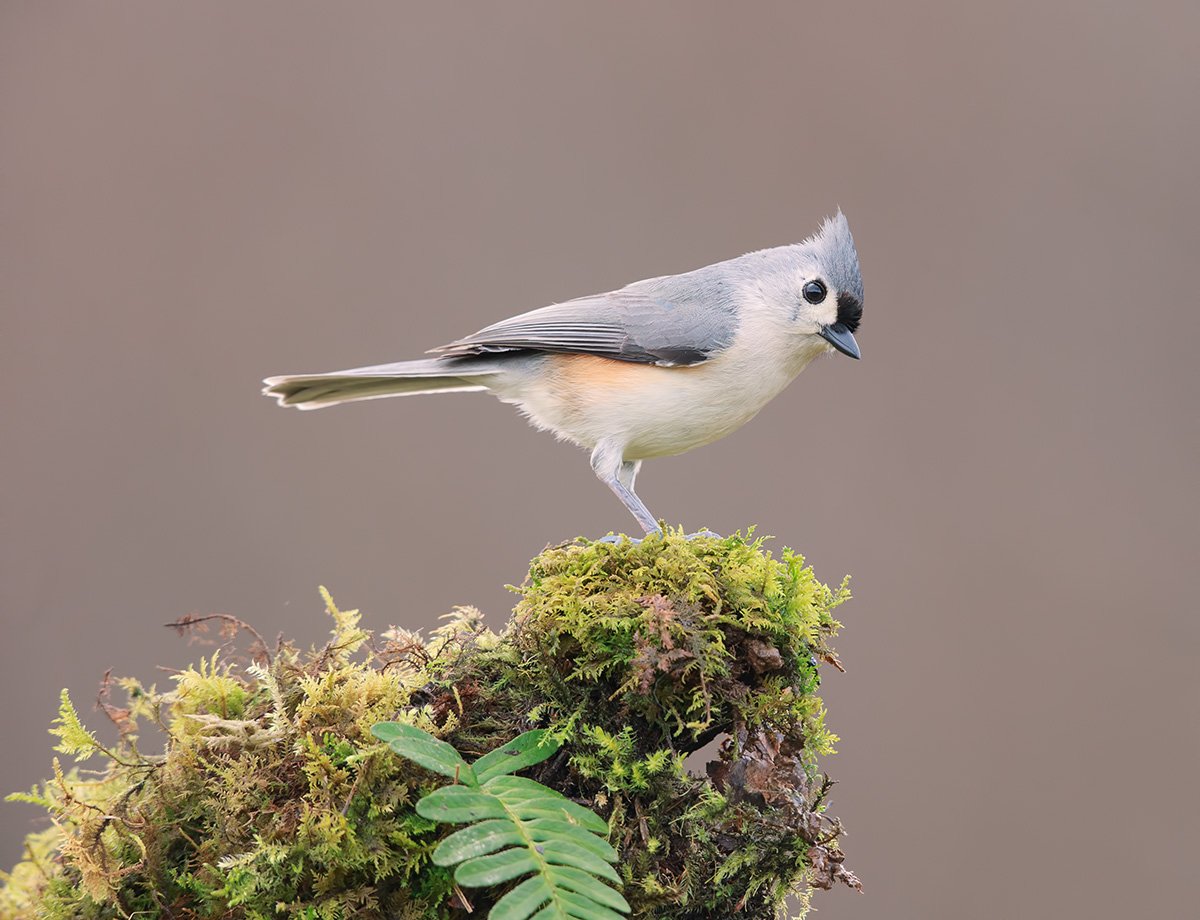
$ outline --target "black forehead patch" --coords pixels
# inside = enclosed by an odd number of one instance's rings
[[[838,308],[837,317],[837,322],[847,327],[852,333],[856,331],[861,321],[862,313],[862,305],[860,300],[852,294],[844,291],[838,294],[837,303]]]

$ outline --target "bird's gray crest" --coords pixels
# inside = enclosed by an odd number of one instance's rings
[[[825,220],[816,234],[800,243],[813,249],[822,267],[828,274],[829,281],[840,291],[850,292],[861,304],[863,300],[863,285],[855,246],[848,222],[840,208],[834,216]]]
[[[854,242],[846,217],[839,209],[833,217],[825,219],[815,234],[794,244],[759,250],[709,268],[718,269],[728,266],[730,271],[744,280],[779,284],[778,295],[785,299],[799,292],[791,290],[797,279],[797,270],[806,275],[818,274],[840,293],[848,293],[861,304],[863,297],[863,286]]]

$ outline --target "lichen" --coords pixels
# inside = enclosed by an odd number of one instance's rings
[[[120,742],[105,748],[83,725],[65,696],[56,727],[60,752],[101,763],[99,772],[54,765],[54,778],[19,798],[46,806],[54,825],[27,838],[25,860],[1,879],[0,920],[139,917],[453,920],[484,915],[504,889],[461,891],[430,854],[449,829],[417,815],[414,802],[440,783],[430,772],[392,753],[370,734],[374,723],[391,720],[418,725],[473,759],[531,728],[546,728],[563,748],[527,774],[605,817],[633,916],[693,920],[721,917],[776,918],[786,898],[842,882],[857,887],[837,845],[841,824],[824,812],[830,782],[817,765],[834,745],[817,692],[820,664],[838,664],[829,643],[839,627],[831,612],[850,595],[820,583],[800,557],[785,549],[776,558],[750,537],[692,539],[675,532],[637,544],[579,541],[547,550],[534,561],[509,624],[496,634],[473,608],[460,608],[426,638],[397,627],[374,635],[324,595],[334,634],[324,647],[303,651],[283,642],[271,650],[242,622],[221,617],[223,648],[181,672],[162,690],[128,678],[117,682],[128,702],[102,706],[119,730]],[[702,776],[690,771],[687,756],[717,742]],[[158,728],[165,743],[163,754],[144,754],[138,740]],[[243,629],[255,639],[240,655],[230,645]],[[202,618],[188,618],[180,629],[203,627]]]

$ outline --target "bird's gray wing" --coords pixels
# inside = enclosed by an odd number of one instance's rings
[[[696,277],[701,272],[639,282],[614,292],[575,299],[509,318],[431,352],[445,358],[520,350],[589,354],[620,360],[666,366],[683,366],[700,364],[729,345],[738,326],[729,285],[722,278]]]

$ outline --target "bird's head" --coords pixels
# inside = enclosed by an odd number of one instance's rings
[[[787,278],[788,286],[787,296],[793,313],[793,328],[805,335],[818,336],[831,348],[856,359],[860,358],[860,351],[854,335],[861,321],[863,305],[863,285],[853,238],[845,217],[840,209],[835,216],[826,220],[816,234],[790,249],[795,262],[789,266]]]

